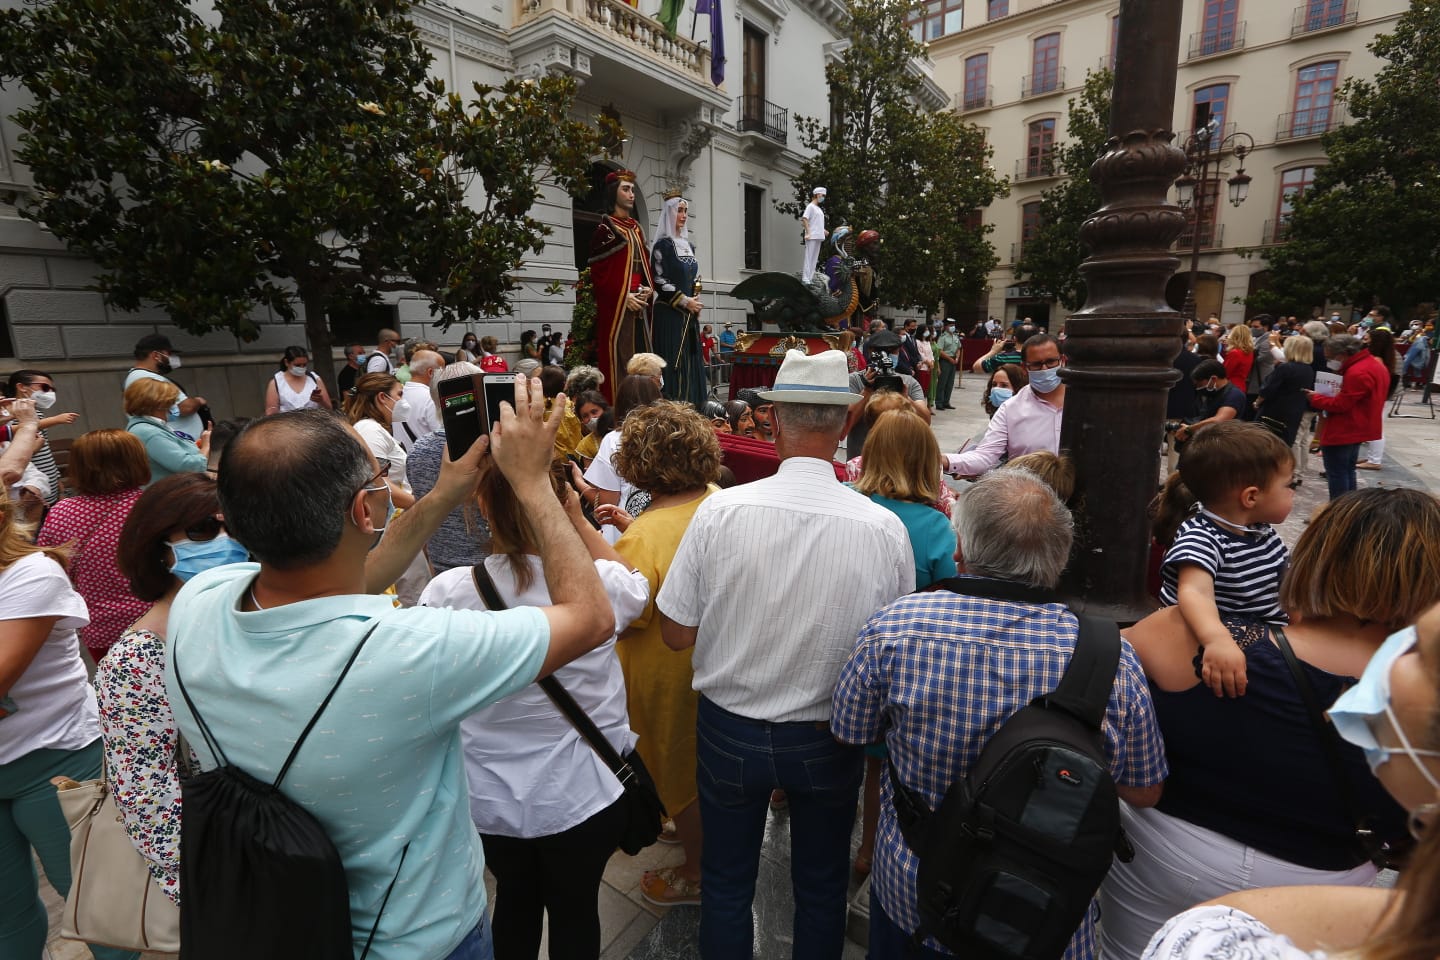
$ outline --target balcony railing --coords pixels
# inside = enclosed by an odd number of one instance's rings
[[[1024,99],[1042,95],[1064,89],[1065,83],[1065,69],[1063,66],[1056,69],[1038,74],[1022,77],[1022,85],[1021,98]]]
[[[1346,0],[1340,9],[1335,9],[1335,5],[1329,2],[1301,4],[1293,13],[1291,36],[1331,29],[1354,24],[1358,19],[1358,0]]]
[[[990,108],[993,104],[994,85],[986,85],[975,89],[968,88],[956,96],[956,109],[961,112]]]
[[[786,145],[788,138],[788,110],[773,103],[758,95],[746,95],[739,98],[740,110],[739,131],[759,133],[781,145]]]
[[[1188,60],[1211,56],[1243,48],[1245,44],[1246,21],[1242,21],[1235,24],[1233,28],[1228,28],[1199,32],[1191,35],[1189,42]]]
[[[1237,128],[1235,123],[1231,122],[1223,125],[1221,129],[1212,134],[1210,140],[1210,148],[1213,153],[1225,140],[1235,133]],[[1177,147],[1183,148],[1193,133],[1193,130],[1183,130],[1177,134],[1174,143]]]
[[[1262,239],[1262,245],[1272,245],[1282,243],[1287,239],[1290,222],[1288,218],[1282,218],[1278,220],[1267,220],[1264,224]]]
[[[710,86],[710,56],[708,48],[681,36],[673,36],[656,20],[641,13],[622,0],[528,0],[518,6],[517,27],[552,13],[580,20],[593,30],[604,35],[616,49],[619,58],[625,56],[618,51],[639,53],[658,60],[683,74],[689,79]]]
[[[1342,126],[1349,117],[1342,103],[1331,103],[1331,105],[1281,114],[1277,117],[1276,142],[1320,136]]]
[[[1223,246],[1224,224],[1218,224],[1211,222],[1203,222],[1198,225],[1201,249],[1215,249]],[[1190,222],[1175,243],[1173,248],[1181,252],[1193,249],[1196,225]]]
[[[1016,182],[1062,176],[1060,166],[1054,155],[1043,155],[1039,156],[1019,158],[1016,162],[1014,180]]]

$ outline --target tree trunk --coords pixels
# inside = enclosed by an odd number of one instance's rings
[[[337,410],[342,406],[343,400],[338,391],[333,353],[333,338],[329,328],[325,295],[301,285],[301,298],[305,313],[305,327],[311,359],[311,369],[322,378]]]

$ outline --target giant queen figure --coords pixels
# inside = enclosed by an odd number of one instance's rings
[[[605,376],[604,389],[612,397],[624,375],[627,363],[636,352],[649,352],[652,346],[649,307],[653,292],[650,257],[642,227],[633,217],[635,206],[635,174],[627,169],[607,174],[604,198],[608,212],[597,227],[590,246],[589,266],[597,308],[596,339],[599,368]]]

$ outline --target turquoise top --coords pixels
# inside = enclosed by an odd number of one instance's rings
[[[298,754],[280,788],[322,823],[345,864],[357,955],[364,943],[407,844],[409,848],[370,950],[371,960],[435,960],[446,957],[480,921],[486,905],[481,842],[470,817],[458,728],[464,717],[529,685],[536,678],[549,646],[548,621],[536,607],[497,612],[394,607],[389,596],[327,596],[252,613],[237,607],[260,565],[240,562],[206,571],[189,580],[172,605],[164,685],[178,725],[207,770],[217,765],[175,682],[176,669],[228,761],[265,781],[273,781],[296,739],[330,689],[367,628],[381,621]]]
[[[954,557],[956,549],[956,536],[949,519],[932,505],[891,499],[877,494],[868,496],[875,503],[895,513],[905,526],[910,541],[915,564],[916,589],[922,589],[938,580],[957,576],[957,570]]]
[[[164,423],[157,418],[144,416],[130,416],[125,429],[138,438],[144,444],[151,472],[151,484],[166,477],[183,472],[205,472],[208,466],[207,459],[194,442],[178,436]]]

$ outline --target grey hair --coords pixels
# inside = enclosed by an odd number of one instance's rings
[[[1328,339],[1330,335],[1329,327],[1324,321],[1318,320],[1307,321],[1303,326],[1304,334],[1312,340],[1318,343],[1322,342]]]
[[[436,406],[437,415],[442,406],[439,393],[439,385],[444,381],[457,377],[478,375],[484,372],[478,365],[465,361],[459,361],[447,365],[436,374],[429,387],[433,401]]]
[[[848,411],[848,406],[836,404],[820,404],[789,402],[774,402],[775,417],[783,424],[783,429],[791,432],[811,434],[838,434],[843,430]]]
[[[597,390],[605,381],[605,376],[597,367],[586,365],[580,365],[571,370],[566,380],[565,391],[568,397],[577,397],[580,393],[590,390]]]
[[[515,366],[513,372],[524,375],[528,378],[533,377],[542,365],[539,361],[532,358],[527,358],[519,361]]]
[[[426,350],[417,350],[410,361],[410,368],[412,376],[421,376],[430,371],[438,369],[444,365],[444,357],[437,352]]]
[[[284,570],[298,569],[325,561],[338,546],[356,493],[372,479],[374,469],[370,453],[352,429],[328,411],[304,410],[271,415],[251,422],[224,448],[218,473],[217,492],[229,532],[263,564]]]
[[[1029,470],[1009,467],[991,471],[965,491],[955,503],[952,520],[966,572],[1046,589],[1055,588],[1068,562],[1073,540],[1073,519],[1070,511],[1050,486]]]
[[[1329,338],[1324,345],[1325,353],[1330,356],[1343,357],[1353,356],[1365,348],[1365,344],[1359,337],[1349,334],[1338,334]]]

